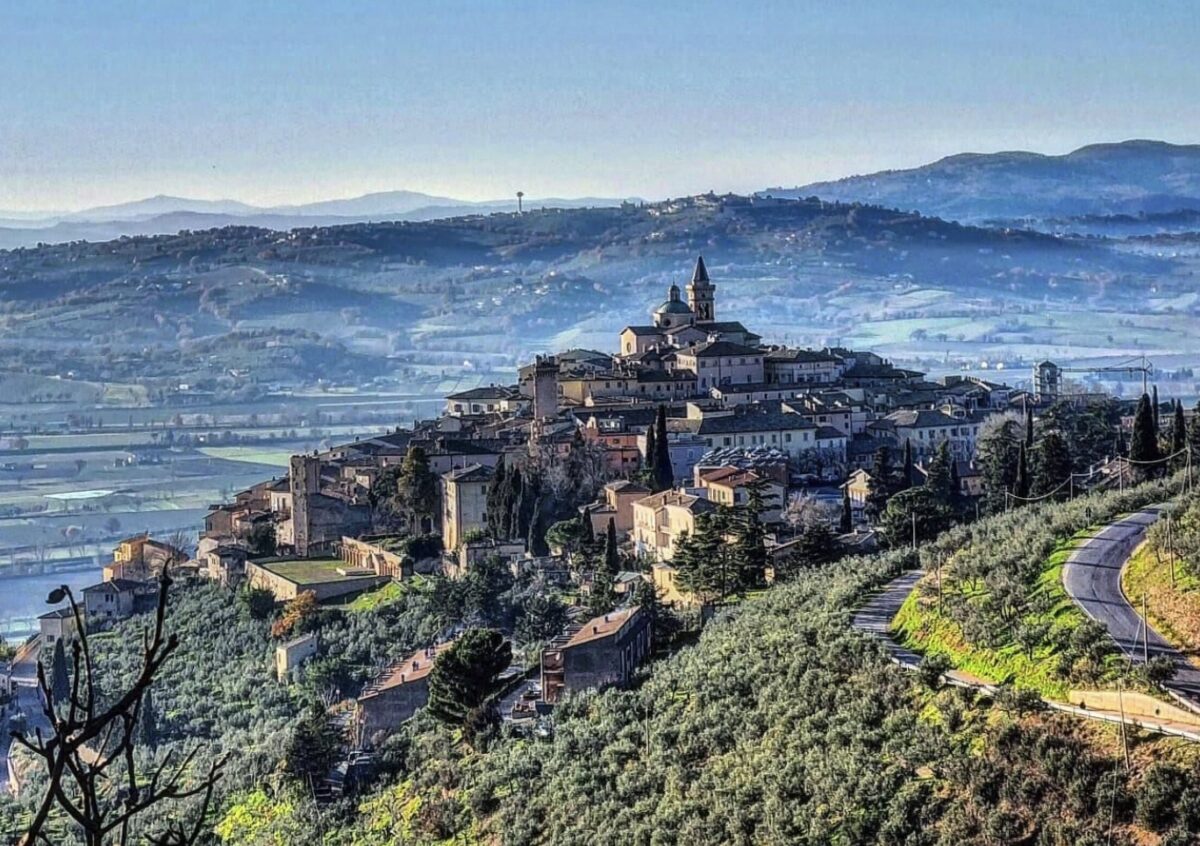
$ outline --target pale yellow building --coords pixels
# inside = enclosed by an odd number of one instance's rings
[[[487,513],[486,509],[487,491],[494,473],[493,468],[478,464],[473,464],[466,467],[450,471],[442,476],[442,499],[443,503],[442,526],[443,546],[448,553],[457,550],[465,538],[473,532],[485,528]]]
[[[719,467],[696,472],[698,486],[708,491],[708,499],[715,504],[733,508],[745,506],[749,500],[750,485],[761,484],[764,510],[760,517],[764,522],[773,522],[779,519],[785,498],[785,487],[777,481],[750,470],[733,467]]]
[[[682,490],[668,490],[633,502],[633,541],[637,554],[646,556],[655,561],[669,561],[674,555],[676,544],[681,536],[695,534],[697,516],[715,511],[715,506],[704,497]]]

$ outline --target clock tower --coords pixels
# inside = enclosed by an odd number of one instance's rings
[[[711,282],[702,256],[698,256],[692,278],[687,287],[688,304],[695,316],[695,323],[699,325],[715,322],[715,286]]]

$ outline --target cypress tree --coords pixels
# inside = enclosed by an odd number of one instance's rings
[[[486,521],[489,533],[494,538],[499,539],[503,537],[501,530],[503,505],[507,484],[507,464],[502,461],[496,468],[488,487],[486,494]]]
[[[903,490],[907,489],[913,485],[914,467],[911,440],[906,438],[904,443],[903,460],[903,467],[900,481],[896,490]]]
[[[1025,444],[1027,450],[1032,451],[1034,447],[1034,421],[1032,408],[1026,407],[1025,436]]]
[[[1156,435],[1161,431],[1160,408],[1158,390],[1156,384],[1152,389],[1152,400],[1153,422]]]
[[[585,507],[581,513],[581,530],[580,534],[581,540],[581,547],[588,548],[592,546],[595,541],[594,530],[591,518],[590,507]]]
[[[504,515],[503,520],[504,538],[510,540],[518,534],[518,526],[517,515],[519,508],[519,499],[524,486],[523,475],[519,468],[514,467],[513,472],[509,473],[503,501]]]
[[[527,548],[532,555],[539,557],[549,555],[549,549],[545,539],[545,529],[540,498],[535,505],[529,525],[527,540]]]
[[[950,497],[952,502],[957,500],[961,493],[961,478],[958,470],[957,461],[952,458],[950,462]]]
[[[871,484],[866,503],[869,512],[874,516],[881,514],[890,496],[893,483],[891,465],[890,449],[885,445],[881,445],[876,451],[871,472]]]
[[[668,490],[674,486],[674,478],[670,458],[665,406],[659,405],[656,423],[656,450],[655,473],[658,490]]]
[[[614,518],[610,517],[607,524],[605,541],[604,558],[604,567],[611,579],[615,577],[619,571],[619,553],[617,537]]]
[[[147,688],[140,707],[138,733],[138,742],[152,752],[157,751],[158,741],[158,717],[152,696],[152,689]]]
[[[1185,418],[1181,401],[1176,400],[1174,404],[1174,408],[1171,435],[1171,453],[1178,453],[1185,449],[1187,444],[1187,431]]]
[[[53,656],[51,678],[51,692],[54,704],[64,704],[70,699],[71,692],[69,675],[64,646],[64,639],[60,638],[56,640]]]
[[[1145,463],[1158,461],[1160,457],[1157,434],[1150,397],[1144,393],[1139,401],[1134,420],[1129,455],[1131,461],[1143,463],[1140,469],[1145,475],[1151,475],[1156,470],[1153,466]]]
[[[1200,402],[1199,400],[1193,410],[1192,416],[1188,426],[1188,433],[1187,440],[1193,454],[1193,457],[1200,452]]]
[[[645,447],[645,453],[643,459],[643,467],[650,476],[652,484],[654,484],[654,472],[657,459],[656,431],[657,427],[657,411],[655,418],[647,428]]]
[[[1019,447],[1017,468],[1014,487],[1014,493],[1017,497],[1028,498],[1030,491],[1030,479],[1028,463],[1028,454],[1023,440]]]
[[[853,514],[851,501],[848,487],[843,487],[842,507],[839,525],[839,532],[842,534],[848,534],[853,531]]]

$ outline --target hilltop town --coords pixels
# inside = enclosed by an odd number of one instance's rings
[[[507,703],[530,715],[557,698],[556,691],[625,681],[648,651],[651,621],[636,604],[646,601],[705,613],[800,569],[845,552],[862,552],[898,542],[886,506],[891,496],[946,476],[956,514],[976,513],[986,490],[975,460],[980,435],[990,418],[1024,421],[1055,405],[1087,406],[1087,395],[1059,404],[1061,374],[1048,362],[1038,367],[1034,393],[969,376],[930,380],[868,351],[833,348],[814,350],[773,345],[719,309],[718,285],[699,256],[690,278],[671,284],[649,320],[621,329],[615,354],[578,349],[538,357],[520,369],[515,384],[482,387],[447,395],[442,415],[411,427],[292,457],[288,475],[265,481],[210,509],[191,568],[224,587],[267,591],[278,603],[336,603],[421,577],[462,578],[500,562],[519,578],[536,578],[576,601],[542,655],[541,680],[529,682],[526,698]],[[418,690],[431,665],[420,654],[384,669],[358,700],[365,710],[396,692],[404,707],[388,704],[390,717],[360,716],[359,746],[386,723],[392,730],[425,701]],[[103,587],[130,614],[152,568],[130,572],[130,553],[120,551]],[[589,651],[610,641],[605,673],[564,674],[564,655],[586,632]],[[281,679],[318,650],[311,635],[281,646]],[[917,540],[916,500],[904,506],[902,540]],[[1110,468],[1089,474],[1086,485],[1115,483]],[[734,564],[713,565],[719,545],[728,545]],[[636,661],[620,658],[629,639],[640,644]],[[931,537],[939,528],[922,513],[920,532]]]
[[[887,575],[968,544],[974,552],[948,576],[973,585],[969,561],[994,559],[985,590],[1005,595],[1031,617],[1044,612],[1036,591],[989,540],[993,522],[1052,547],[1065,527],[1114,518],[1190,486],[1191,450],[1200,443],[1200,417],[1153,392],[1134,405],[1070,384],[1067,371],[1046,360],[1034,367],[1028,389],[966,375],[930,379],[868,350],[795,348],[772,343],[727,312],[702,256],[688,277],[670,284],[647,321],[628,324],[614,338],[615,353],[578,348],[536,357],[517,370],[515,381],[448,394],[439,417],[291,457],[287,475],[263,481],[209,507],[194,555],[182,538],[126,538],[75,607],[60,607],[40,617],[40,634],[20,649],[0,677],[48,663],[47,690],[67,685],[67,649],[94,640],[102,651],[120,649],[131,628],[173,596],[172,619],[192,631],[192,662],[179,667],[149,719],[171,725],[181,712],[212,721],[223,748],[230,749],[229,717],[206,711],[229,706],[222,695],[195,700],[195,684],[212,671],[255,682],[255,747],[235,754],[299,779],[316,808],[335,807],[396,775],[396,749],[437,722],[450,724],[480,754],[498,737],[553,737],[575,698],[609,690],[651,690],[654,666],[716,648],[746,608],[752,620],[829,573],[852,579],[855,597]],[[1011,630],[1013,642],[1061,656],[1052,684],[1015,664],[1011,675],[1042,694],[1047,707],[1070,707],[1091,720],[1127,720],[1104,702],[1115,679],[1103,637],[1067,615],[1057,624]],[[947,660],[920,571],[903,576],[855,618],[854,627],[884,639],[903,636],[926,653],[925,662],[900,648],[898,664],[972,685],[987,685]],[[958,661],[1012,662],[986,651],[1011,622],[999,606],[961,590],[953,610]],[[1147,663],[1121,705],[1155,717],[1166,733],[1200,733],[1188,714],[1161,701],[1166,665]],[[30,758],[15,745],[8,752],[8,788],[18,798],[37,777]],[[15,687],[18,727],[49,732],[35,707],[36,687]],[[242,780],[222,825],[234,825],[251,784]],[[1156,375],[1144,362],[1121,365],[1124,377]],[[1050,523],[1019,523],[1026,508]],[[937,569],[937,616],[945,574]],[[1192,695],[1182,675],[1173,689]]]

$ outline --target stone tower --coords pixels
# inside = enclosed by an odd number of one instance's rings
[[[698,256],[693,275],[687,286],[688,305],[695,314],[695,324],[705,324],[715,322],[715,286],[710,281],[702,255]]]
[[[1061,369],[1051,361],[1043,361],[1034,366],[1033,375],[1034,392],[1039,402],[1052,402],[1058,398],[1061,388]]]
[[[539,356],[535,358],[533,384],[533,416],[536,421],[556,417],[558,410],[558,363],[553,356]]]
[[[291,456],[289,478],[292,500],[293,537],[296,556],[308,557],[311,542],[311,508],[310,497],[319,493],[320,477],[320,459],[314,455],[302,455]]]

